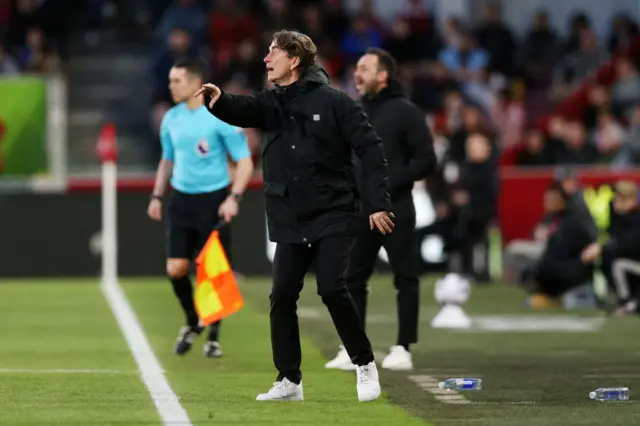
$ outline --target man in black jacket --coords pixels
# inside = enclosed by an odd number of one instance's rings
[[[343,93],[329,86],[327,74],[316,62],[317,48],[308,36],[292,31],[281,31],[274,34],[269,52],[265,58],[268,80],[277,86],[273,89],[266,89],[254,95],[234,95],[224,92],[213,84],[207,84],[195,95],[205,94],[210,112],[225,122],[240,127],[261,129],[263,133],[262,145],[264,188],[269,236],[277,245],[274,261],[270,317],[272,346],[274,363],[279,373],[275,384],[267,393],[258,395],[257,400],[303,400],[300,365],[301,355],[296,303],[310,265],[315,259],[318,292],[328,309],[340,337],[357,369],[357,392],[359,401],[376,400],[381,391],[372,349],[347,288],[345,278],[354,243],[358,216],[357,191],[352,169],[351,152],[355,151],[363,164],[369,208],[369,226],[385,234],[392,232],[393,224],[387,185],[387,165],[381,140],[373,130],[359,105]]]
[[[638,203],[638,186],[632,181],[618,181],[615,186],[615,196],[612,206],[610,225],[608,230],[609,239],[604,246],[597,245],[590,255],[594,258],[602,254],[603,260],[602,264],[604,272],[614,290],[617,297],[617,307],[613,313],[620,316],[640,312],[640,243],[640,207]]]
[[[398,335],[396,345],[391,347],[389,355],[382,361],[382,367],[393,370],[410,370],[413,366],[409,346],[417,341],[420,297],[417,259],[414,255],[416,243],[415,232],[415,211],[412,194],[413,182],[424,179],[435,167],[436,162],[432,136],[427,126],[424,113],[408,99],[402,87],[394,78],[396,67],[395,59],[387,52],[378,48],[371,48],[359,59],[354,75],[355,84],[362,97],[362,103],[375,131],[382,139],[389,166],[389,189],[396,225],[392,234],[385,235],[362,225],[353,253],[347,277],[347,286],[355,302],[364,325],[366,318],[368,282],[373,272],[380,247],[385,247],[394,276],[394,284],[397,290]],[[327,363],[324,367],[348,370],[356,369],[345,348],[341,347],[336,357]],[[367,201],[369,188],[365,185],[360,185],[365,211],[370,211]]]
[[[557,206],[553,207],[559,220],[556,226],[550,229],[546,247],[534,271],[535,284],[533,289],[536,294],[536,299],[542,296],[554,299],[559,297],[569,290],[585,284],[593,278],[594,263],[599,254],[596,250],[598,246],[597,237],[584,220],[584,212],[575,206],[575,195],[568,195],[560,183],[555,182],[547,189],[558,192]]]

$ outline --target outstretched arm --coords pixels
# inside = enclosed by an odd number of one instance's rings
[[[254,95],[237,95],[229,93],[210,83],[206,83],[194,96],[204,96],[205,105],[211,114],[223,121],[231,125],[244,128],[263,128],[266,114],[263,101],[261,99],[263,92],[259,92]]]

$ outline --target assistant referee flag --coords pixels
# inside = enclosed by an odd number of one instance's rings
[[[196,260],[197,268],[196,274],[197,278],[194,300],[197,314],[203,326],[207,326],[240,310],[244,304],[244,301],[219,238],[218,230],[214,230]]]

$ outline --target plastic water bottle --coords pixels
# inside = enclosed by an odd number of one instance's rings
[[[439,383],[439,388],[449,390],[482,390],[482,380],[477,378],[450,378]]]
[[[599,388],[589,393],[590,399],[600,401],[625,401],[629,400],[629,389],[626,387],[617,387],[615,388]]]

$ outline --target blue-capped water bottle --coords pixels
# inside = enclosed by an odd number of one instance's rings
[[[600,401],[625,401],[629,400],[629,396],[630,392],[627,387],[617,387],[613,388],[599,388],[589,393],[590,399]]]
[[[482,380],[477,378],[449,378],[439,383],[439,388],[449,390],[482,390]]]

